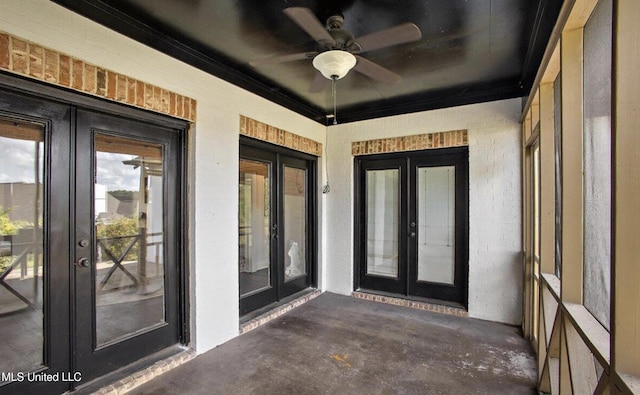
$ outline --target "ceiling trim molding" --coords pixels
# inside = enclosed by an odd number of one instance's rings
[[[451,107],[522,97],[526,97],[527,92],[520,87],[519,81],[512,80],[510,81],[498,81],[487,85],[492,87],[488,90],[486,85],[480,85],[473,87],[448,89],[435,92],[432,99],[423,95],[409,96],[400,100],[394,101],[392,106],[376,104],[365,104],[348,108],[338,109],[340,124],[396,115],[419,112]]]

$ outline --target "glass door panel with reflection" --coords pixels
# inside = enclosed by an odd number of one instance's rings
[[[283,148],[241,138],[239,168],[239,262],[240,314],[244,315],[281,300],[312,285],[313,235],[314,216],[310,215],[313,211],[313,187],[315,178],[313,157]]]
[[[447,284],[454,284],[455,274],[455,166],[443,166],[441,167],[422,167],[418,169],[418,214],[417,229],[418,257],[417,280],[420,281]]]
[[[24,374],[43,368],[46,364],[44,348],[45,344],[44,327],[43,296],[44,271],[43,266],[44,252],[43,239],[44,211],[43,202],[43,192],[45,188],[44,129],[43,125],[0,118],[0,326],[2,333],[0,344],[0,370],[3,374],[0,380],[5,383],[10,377],[5,373]]]
[[[83,381],[107,373],[110,364],[123,365],[177,343],[179,339],[178,296],[178,283],[177,274],[179,237],[176,230],[179,223],[179,190],[179,134],[177,130],[79,109],[78,116],[76,167],[76,267],[75,271],[77,358]]]
[[[359,251],[359,258],[361,263],[359,269],[359,284],[361,288],[396,293],[406,293],[406,250],[405,246],[407,237],[403,230],[406,226],[406,207],[403,203],[406,198],[406,160],[400,159],[382,159],[361,162],[358,199],[361,208],[359,222],[364,229],[360,232]]]
[[[164,267],[163,244],[164,225],[163,178],[163,154],[161,145],[98,133],[94,139],[95,153],[95,172],[94,199],[96,267],[94,278],[97,346],[99,346],[164,323]]]
[[[240,296],[244,297],[271,287],[270,252],[270,227],[271,219],[270,200],[271,182],[270,173],[271,163],[255,160],[241,159],[239,175],[239,268]]]
[[[306,244],[307,232],[306,223],[307,211],[306,207],[307,197],[307,178],[306,169],[300,169],[287,166],[284,166],[284,237],[286,253],[285,260],[284,281],[289,282],[307,274],[306,263]]]
[[[398,169],[386,169],[384,170],[370,170],[366,172],[367,196],[367,275],[386,277],[397,279],[398,275],[398,259],[399,191],[398,187],[399,175]]]

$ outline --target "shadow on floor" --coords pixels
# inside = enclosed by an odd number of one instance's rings
[[[156,378],[131,392],[135,394],[511,394],[534,394],[536,375],[535,358],[528,341],[522,338],[519,328],[495,323],[383,304],[329,293],[325,293],[293,311],[249,333],[234,339]]]

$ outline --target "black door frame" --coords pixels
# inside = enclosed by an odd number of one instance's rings
[[[308,231],[306,237],[307,248],[305,256],[308,275],[294,280],[288,284],[284,282],[284,260],[285,242],[284,237],[273,237],[273,233],[269,235],[271,243],[270,248],[271,288],[240,299],[240,315],[242,316],[281,300],[304,289],[317,286],[317,181],[317,160],[315,156],[240,135],[240,158],[255,159],[272,163],[272,185],[270,197],[270,212],[275,214],[270,218],[270,232],[274,232],[274,225],[277,225],[276,234],[281,234],[284,221],[284,185],[283,180],[284,166],[299,168],[306,168],[308,176],[306,186],[308,193],[306,201],[307,227]]]
[[[88,250],[79,243],[80,239],[91,240],[90,245],[95,246],[94,218],[93,205],[94,195],[92,174],[96,172],[94,140],[97,133],[151,143],[162,147],[163,155],[163,221],[164,237],[163,250],[165,272],[164,279],[164,323],[129,335],[122,339],[102,345],[95,344],[93,321],[95,313],[96,284],[94,280],[96,273],[94,264],[89,268],[74,266],[76,286],[75,292],[76,360],[84,381],[99,377],[110,372],[110,366],[123,366],[153,353],[174,345],[179,337],[178,290],[180,289],[177,278],[179,271],[174,265],[179,261],[179,250],[175,248],[179,241],[179,206],[173,203],[179,200],[180,183],[179,170],[171,168],[178,159],[174,156],[179,150],[179,134],[175,130],[146,122],[138,122],[79,108],[76,112],[76,156],[75,169],[85,169],[76,171],[75,184],[75,256],[74,263],[82,257],[89,257],[92,262],[96,262],[94,249]]]
[[[387,287],[388,291],[379,291],[409,299],[440,299],[444,304],[453,303],[468,309],[469,192],[468,169],[468,146],[393,153],[365,155],[355,157],[354,162],[354,268],[354,277],[353,284],[354,290],[364,289],[372,291]],[[410,218],[417,218],[416,195],[417,175],[416,168],[421,167],[450,165],[456,163],[456,194],[455,199],[457,211],[456,220],[456,261],[460,258],[460,264],[456,263],[455,283],[454,287],[445,285],[429,284],[436,292],[426,292],[417,287],[417,271],[412,263],[417,263],[417,242],[409,242],[409,234],[416,229],[410,229]],[[366,207],[361,207],[366,189],[366,182],[362,176],[365,170],[388,169],[390,166],[400,169],[399,189],[400,193],[398,250],[399,268],[398,281],[394,282],[384,278],[372,278],[371,282],[362,283],[366,251],[362,248],[367,220]],[[459,289],[454,293],[453,287]]]
[[[176,161],[178,167],[178,195],[179,203],[175,227],[177,242],[176,280],[179,284],[176,299],[178,318],[177,343],[190,344],[190,328],[188,232],[189,228],[188,193],[188,144],[189,122],[87,95],[65,88],[53,86],[0,72],[0,89],[4,94],[16,96],[16,100],[8,107],[0,107],[0,113],[30,121],[37,121],[45,125],[45,142],[53,140],[51,130],[55,128],[55,134],[62,140],[53,147],[47,164],[49,168],[45,183],[50,184],[44,195],[49,218],[45,218],[44,246],[49,258],[46,262],[57,262],[55,270],[49,267],[49,278],[43,285],[43,293],[47,296],[43,308],[46,317],[43,328],[45,338],[50,339],[44,351],[44,358],[50,369],[43,370],[52,373],[73,373],[77,368],[73,350],[76,339],[73,301],[75,297],[74,269],[75,261],[73,240],[75,219],[72,208],[75,204],[75,193],[72,187],[75,179],[75,144],[72,135],[76,120],[76,108],[82,108],[108,115],[156,125],[178,131],[179,146]],[[25,380],[0,386],[2,393],[51,392],[63,392],[76,388],[78,384],[71,381],[51,382],[29,382]],[[65,235],[53,239],[48,236],[54,232]],[[24,105],[25,100],[32,105]]]
[[[388,293],[407,295],[408,283],[402,280],[408,277],[408,265],[402,263],[408,261],[407,249],[401,247],[407,243],[406,230],[408,226],[408,207],[401,202],[408,200],[408,180],[406,176],[408,168],[408,162],[406,157],[375,157],[375,161],[367,162],[370,157],[364,158],[357,158],[358,171],[355,178],[356,186],[356,199],[355,203],[356,211],[356,220],[363,228],[356,227],[356,246],[361,246],[362,238],[367,231],[364,227],[367,223],[368,213],[366,203],[363,207],[359,206],[367,191],[366,178],[360,176],[368,170],[385,170],[398,169],[398,201],[398,215],[399,223],[397,231],[398,249],[398,273],[396,278],[377,276],[366,276],[366,264],[359,264],[356,271],[358,282],[356,288],[377,289],[384,289]],[[358,262],[366,263],[366,256],[367,252],[365,248],[356,247],[356,254]]]

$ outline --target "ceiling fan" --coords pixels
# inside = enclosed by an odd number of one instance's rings
[[[251,61],[250,65],[256,67],[308,59],[313,59],[313,66],[319,71],[311,84],[310,92],[317,92],[323,89],[326,80],[336,80],[344,77],[352,68],[358,72],[374,80],[393,85],[402,79],[399,75],[359,55],[365,52],[385,48],[391,46],[420,40],[422,36],[420,29],[414,23],[407,23],[356,38],[348,30],[343,29],[344,19],[342,15],[335,15],[328,18],[325,27],[318,19],[310,9],[303,7],[289,7],[282,11],[317,42],[317,51],[290,54]]]

